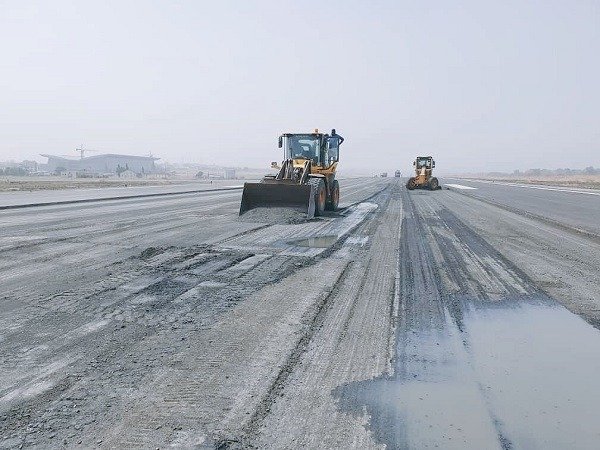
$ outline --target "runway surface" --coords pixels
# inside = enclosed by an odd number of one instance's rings
[[[215,181],[189,182],[183,182],[179,184],[156,186],[135,186],[92,188],[82,188],[47,190],[21,191],[12,191],[0,192],[0,209],[8,209],[26,206],[38,206],[56,204],[63,204],[79,202],[88,202],[94,200],[145,197],[192,192],[210,191],[220,189],[242,189],[244,181],[234,180],[213,180]]]
[[[464,193],[502,205],[543,218],[547,219],[589,232],[600,237],[600,190],[538,185],[528,185],[500,182],[463,180],[459,179],[443,180],[444,185],[450,185],[450,189],[459,190]],[[465,186],[472,189],[464,189]]]
[[[341,179],[342,209],[315,220],[297,224],[249,222],[237,217],[241,190],[158,196],[3,210],[0,217],[0,448],[164,448],[170,446],[190,448],[596,448],[600,435],[600,392],[595,385],[600,375],[600,247],[598,220],[600,195],[446,179],[440,191],[406,191],[403,179]]]

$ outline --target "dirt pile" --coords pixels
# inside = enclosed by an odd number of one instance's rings
[[[281,224],[295,224],[307,222],[307,215],[306,213],[293,208],[279,207],[272,207],[270,208],[256,208],[248,211],[238,218],[239,221],[256,223]]]

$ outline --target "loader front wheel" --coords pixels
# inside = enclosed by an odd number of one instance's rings
[[[326,209],[330,211],[335,211],[338,209],[340,194],[339,188],[339,184],[337,180],[334,180],[333,182],[330,199],[328,201],[326,205]]]
[[[406,187],[410,190],[414,190],[416,187],[416,181],[414,177],[410,177],[408,181]]]
[[[323,214],[326,206],[327,196],[325,185],[325,183],[322,179],[318,178],[312,178],[308,183],[312,185],[314,189],[315,216],[319,216]]]

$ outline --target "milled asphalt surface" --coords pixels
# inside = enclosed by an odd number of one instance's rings
[[[393,372],[375,379],[347,384],[336,390],[343,410],[360,414],[366,409],[376,441],[390,448],[595,448],[600,437],[599,420],[589,414],[600,406],[600,395],[593,377],[600,372],[600,332],[552,298],[516,264],[508,260],[460,218],[461,210],[457,205],[449,206],[447,198],[456,196],[449,192],[403,191],[405,210],[401,242],[400,279],[401,311]]]
[[[241,194],[239,190],[111,200],[0,211],[0,448],[429,448],[596,448],[600,438],[600,391],[595,387],[600,375],[600,241],[596,237],[597,195],[449,180],[444,182],[477,188],[408,192],[400,179],[342,179],[342,210],[302,224],[247,222],[237,216]]]

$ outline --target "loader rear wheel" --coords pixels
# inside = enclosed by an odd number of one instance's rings
[[[408,181],[406,187],[410,190],[414,190],[416,187],[416,181],[414,177],[410,177]]]
[[[439,183],[437,178],[436,177],[432,177],[429,181],[429,189],[432,190],[437,190],[439,186]]]
[[[326,206],[327,195],[325,186],[325,182],[319,178],[313,178],[309,180],[309,184],[313,185],[314,191],[315,216],[319,216],[323,214]]]
[[[330,199],[328,201],[326,205],[326,209],[330,211],[335,211],[338,209],[340,194],[339,188],[339,184],[337,180],[334,180],[333,182]]]

